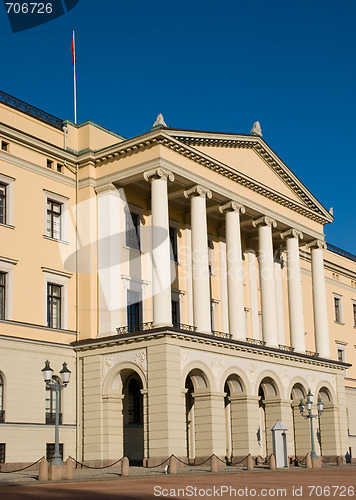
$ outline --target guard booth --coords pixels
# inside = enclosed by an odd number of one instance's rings
[[[288,459],[287,440],[287,436],[286,431],[289,429],[283,425],[279,420],[274,425],[270,430],[272,431],[273,452],[276,462],[276,468],[281,468],[288,467]]]

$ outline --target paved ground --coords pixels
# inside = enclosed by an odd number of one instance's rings
[[[36,500],[42,498],[49,500],[61,499],[76,500],[111,500],[124,499],[131,500],[163,498],[238,498],[263,497],[268,498],[280,497],[289,499],[304,498],[356,498],[356,465],[347,465],[342,467],[330,466],[319,469],[294,468],[290,470],[271,471],[263,468],[257,469],[253,472],[248,472],[240,468],[225,468],[217,474],[213,474],[202,468],[193,470],[181,469],[177,476],[166,475],[161,470],[153,469],[131,468],[131,478],[121,478],[118,469],[106,470],[105,475],[102,471],[76,470],[76,480],[71,482],[51,483],[38,483],[35,473],[22,473],[24,483],[14,482],[8,474],[0,476],[0,500]]]

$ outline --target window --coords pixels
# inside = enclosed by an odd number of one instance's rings
[[[0,272],[0,319],[5,319],[6,313],[5,315],[6,307],[6,273],[2,272]]]
[[[3,423],[5,420],[4,401],[4,381],[3,377],[0,372],[0,423]]]
[[[172,314],[172,323],[174,327],[179,328],[180,326],[180,307],[179,298],[175,299],[174,297],[171,302]]]
[[[126,232],[126,246],[133,249],[140,250],[140,215],[136,213],[132,213],[128,211],[125,212]]]
[[[57,172],[62,172],[63,166],[62,164],[57,163]]]
[[[4,151],[8,151],[8,149],[9,143],[5,141],[1,141],[1,149]]]
[[[5,224],[6,224],[6,204],[7,186],[4,184],[0,183],[0,223]]]
[[[214,256],[214,245],[213,241],[211,237],[208,237],[208,257],[209,273],[211,276],[215,276]]]
[[[354,302],[353,305],[353,325],[356,329],[356,302]]]
[[[61,291],[62,287],[56,284],[48,283],[47,286],[47,321],[48,327],[52,328],[61,329],[61,313],[62,305],[61,303],[62,295]]]
[[[142,305],[141,294],[137,292],[131,290],[127,290],[127,320],[128,332],[132,332],[139,331],[142,326]]]
[[[143,421],[143,411],[142,396],[140,388],[140,384],[134,379],[131,379],[128,385],[128,424],[135,425],[142,425]]]
[[[56,392],[49,387],[46,387],[46,397],[45,420],[45,424],[55,424],[56,402]],[[62,424],[62,414],[61,409],[62,405],[61,396],[61,392],[60,390],[58,395],[59,401],[59,424]],[[56,382],[60,382],[59,377],[52,376],[52,381]]]
[[[6,444],[4,443],[0,443],[0,463],[5,463],[5,458]]]
[[[176,228],[172,227],[169,228],[170,248],[170,255],[171,261],[178,263],[178,232]]]
[[[46,446],[46,459],[49,463],[53,458],[55,449],[55,444],[53,443],[47,443]],[[60,455],[63,461],[63,443],[59,443],[59,449]]]
[[[48,158],[47,161],[47,167],[52,169],[53,163],[53,161],[49,160]]]
[[[344,350],[342,349],[338,349],[337,352],[338,361],[340,362],[344,362],[345,358],[344,354]]]
[[[340,323],[342,323],[342,306],[341,297],[335,296],[334,297],[334,302],[335,318],[335,322]]]
[[[47,198],[47,236],[54,239],[61,240],[61,222],[62,204]]]

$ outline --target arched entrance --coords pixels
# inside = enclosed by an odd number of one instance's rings
[[[123,439],[124,455],[129,458],[130,465],[142,465],[144,456],[144,435],[142,383],[140,378],[137,373],[131,370],[124,370],[121,372],[123,393]]]
[[[259,400],[260,426],[260,431],[259,435],[260,441],[261,456],[264,457],[273,453],[272,438],[272,434],[269,429],[280,419],[280,405],[278,389],[274,380],[270,377],[265,377],[260,383],[258,392]]]
[[[204,443],[206,439],[204,435],[204,409],[203,398],[207,396],[209,392],[207,378],[201,370],[197,369],[193,369],[188,374],[186,378],[185,385],[186,394],[185,395],[186,417],[186,442],[187,456],[189,461],[193,462],[196,456],[201,456],[202,451],[204,448]]]
[[[299,405],[301,399],[305,400],[306,395],[306,391],[303,385],[299,383],[293,385],[290,396],[291,400],[291,407],[293,422],[293,430],[294,454],[300,461],[308,453],[310,453],[310,422],[300,414]]]
[[[329,457],[333,458],[341,453],[345,453],[346,450],[340,450],[338,435],[338,417],[337,413],[330,390],[325,386],[320,388],[316,399],[320,398],[324,405],[322,414],[319,419],[318,439],[320,446],[320,454],[324,457]]]
[[[241,435],[241,431],[246,425],[246,404],[245,389],[241,378],[235,374],[231,374],[226,380],[224,387],[225,396],[224,400],[225,404],[225,424],[226,446],[226,456],[229,461],[233,461],[233,457],[238,457],[244,452],[240,450],[245,449],[245,443],[244,443]]]

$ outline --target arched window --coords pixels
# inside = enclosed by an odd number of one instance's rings
[[[4,380],[2,375],[0,372],[0,422],[4,422],[5,420],[4,401]]]
[[[46,410],[45,417],[46,415],[45,422],[47,424],[55,424],[56,402],[56,391],[49,387],[46,387]],[[58,396],[58,400],[59,406],[58,404],[59,416],[59,423],[62,424],[62,404],[61,391],[59,391]],[[53,376],[52,381],[60,383],[59,377]]]

